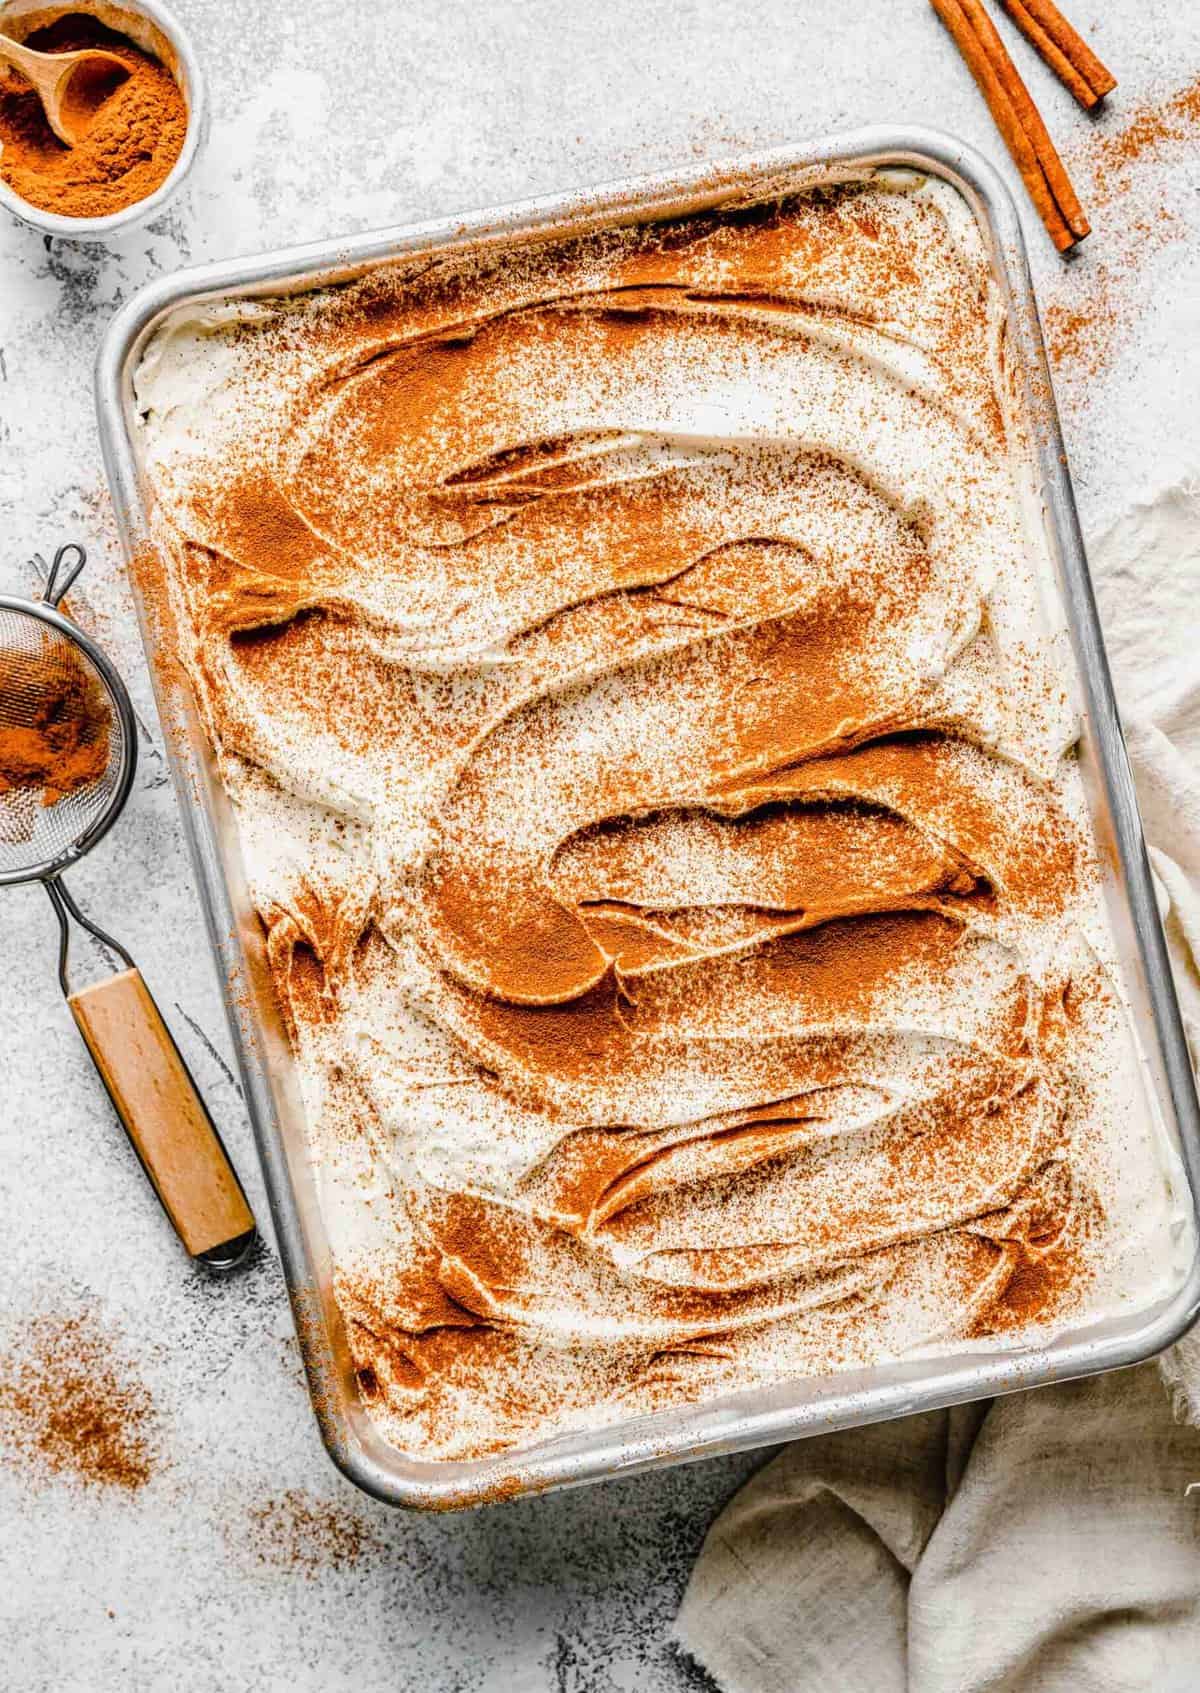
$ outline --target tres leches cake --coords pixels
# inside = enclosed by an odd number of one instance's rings
[[[1178,1286],[1191,1251],[1182,1190],[1123,992],[1079,768],[1072,660],[1044,539],[998,285],[970,208],[946,183],[895,175],[649,225],[408,259],[336,288],[177,313],[150,344],[136,378],[155,534],[183,660],[226,787],[296,1069],[339,1300],[363,1394],[389,1440],[416,1458],[466,1458],[745,1389],[895,1358],[1011,1346],[1148,1309]]]

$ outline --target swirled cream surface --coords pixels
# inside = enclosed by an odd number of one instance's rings
[[[175,318],[149,347],[136,381],[155,516],[182,651],[228,792],[298,1073],[341,1304],[364,1394],[391,1440],[414,1456],[466,1457],[782,1379],[905,1355],[1008,1346],[1150,1308],[1180,1283],[1192,1247],[1180,1183],[1127,1011],[1082,791],[1070,662],[1013,391],[1002,303],[973,217],[952,189],[917,177],[896,177],[644,227],[412,261],[335,289]]]

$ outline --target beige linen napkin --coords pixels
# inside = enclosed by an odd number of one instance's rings
[[[709,1531],[676,1621],[676,1639],[726,1693],[1180,1693],[1200,1688],[1200,1330],[1155,1364],[1082,1382],[796,1443],[750,1481]],[[1200,1054],[1200,483],[1179,483],[1130,510],[1088,549],[1193,1058]]]

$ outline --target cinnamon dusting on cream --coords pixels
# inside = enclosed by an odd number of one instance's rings
[[[1143,1292],[1174,1271],[1158,1254],[1167,1184],[1142,1208],[1121,1172],[1151,1158],[1150,1113],[1121,996],[1071,988],[1115,967],[1075,755],[1077,724],[1051,573],[1033,524],[1001,302],[970,212],[947,187],[906,176],[643,227],[412,262],[341,288],[166,328],[138,375],[160,548],[185,662],[232,801],[275,986],[295,1051],[358,1387],[392,1440],[422,1457],[469,1457],[756,1385],[1001,1337],[1018,1341],[1118,1298],[1107,1264],[1135,1263]]]

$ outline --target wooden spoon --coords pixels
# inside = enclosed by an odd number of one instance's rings
[[[117,56],[101,49],[86,49],[63,53],[44,53],[30,49],[0,34],[0,60],[19,72],[32,86],[40,98],[48,122],[55,135],[69,148],[82,139],[100,107],[118,84],[129,75],[129,67]]]

